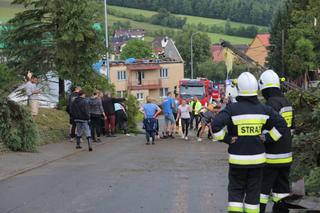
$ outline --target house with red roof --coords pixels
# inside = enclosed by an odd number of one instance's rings
[[[251,58],[259,64],[263,66],[265,66],[266,62],[266,60],[269,51],[268,48],[270,45],[270,40],[269,42],[270,36],[270,34],[257,34],[249,46],[249,47],[246,52],[246,55]]]
[[[211,47],[212,56],[212,60],[214,63],[218,63],[224,61],[224,54],[223,47],[219,44],[213,44]]]
[[[214,44],[211,46],[212,58],[213,63],[219,63],[224,61],[224,48],[219,44]],[[236,45],[233,45],[233,47],[242,52],[245,53],[248,47],[248,45],[244,44],[240,44]]]

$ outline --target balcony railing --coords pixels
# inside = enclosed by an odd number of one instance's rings
[[[160,89],[162,84],[160,79],[156,80],[147,80],[137,81],[139,80],[129,81],[128,84],[128,90],[139,90],[156,89]]]

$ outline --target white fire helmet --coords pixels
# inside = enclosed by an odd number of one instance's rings
[[[238,78],[237,83],[238,95],[241,96],[257,96],[258,87],[258,83],[255,77],[251,73],[247,72],[243,72]]]
[[[280,81],[279,77],[276,72],[275,72],[272,70],[265,70],[260,77],[259,84],[260,91],[261,90],[268,88],[274,87],[276,88],[280,88]]]

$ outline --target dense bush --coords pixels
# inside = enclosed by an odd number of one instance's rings
[[[307,192],[311,195],[318,196],[320,196],[320,167],[319,167],[312,169],[306,180],[306,188]]]
[[[13,151],[35,151],[38,138],[36,127],[32,121],[30,114],[25,106],[21,106],[14,102],[7,99],[6,97],[0,96],[0,139],[3,144],[8,148]]]
[[[138,132],[137,124],[138,122],[139,107],[139,103],[136,98],[132,95],[129,95],[125,103],[127,107],[128,123],[129,132],[133,132],[134,133]]]
[[[149,22],[152,24],[165,26],[175,28],[183,28],[186,22],[186,18],[181,18],[171,14],[170,12],[165,9],[160,9],[157,14],[153,15],[151,18]]]
[[[296,91],[289,91],[286,95],[290,100],[294,106],[296,130],[296,133],[293,140],[293,145],[294,161],[292,167],[291,177],[293,181],[295,181],[303,178],[305,179],[306,189],[309,195],[315,195],[320,196],[320,130],[320,100],[319,91],[309,91],[304,92]]]

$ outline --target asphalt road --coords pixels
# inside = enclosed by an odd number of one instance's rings
[[[143,135],[127,137],[121,136],[113,140],[107,139],[105,143],[90,153],[85,151],[64,159],[59,160],[45,166],[0,182],[0,213],[71,213],[75,212],[114,213],[210,213],[226,212],[227,198],[227,174],[228,170],[226,149],[227,145],[205,141],[200,143],[196,142],[187,142],[180,139],[160,140],[153,146],[146,146]]]

